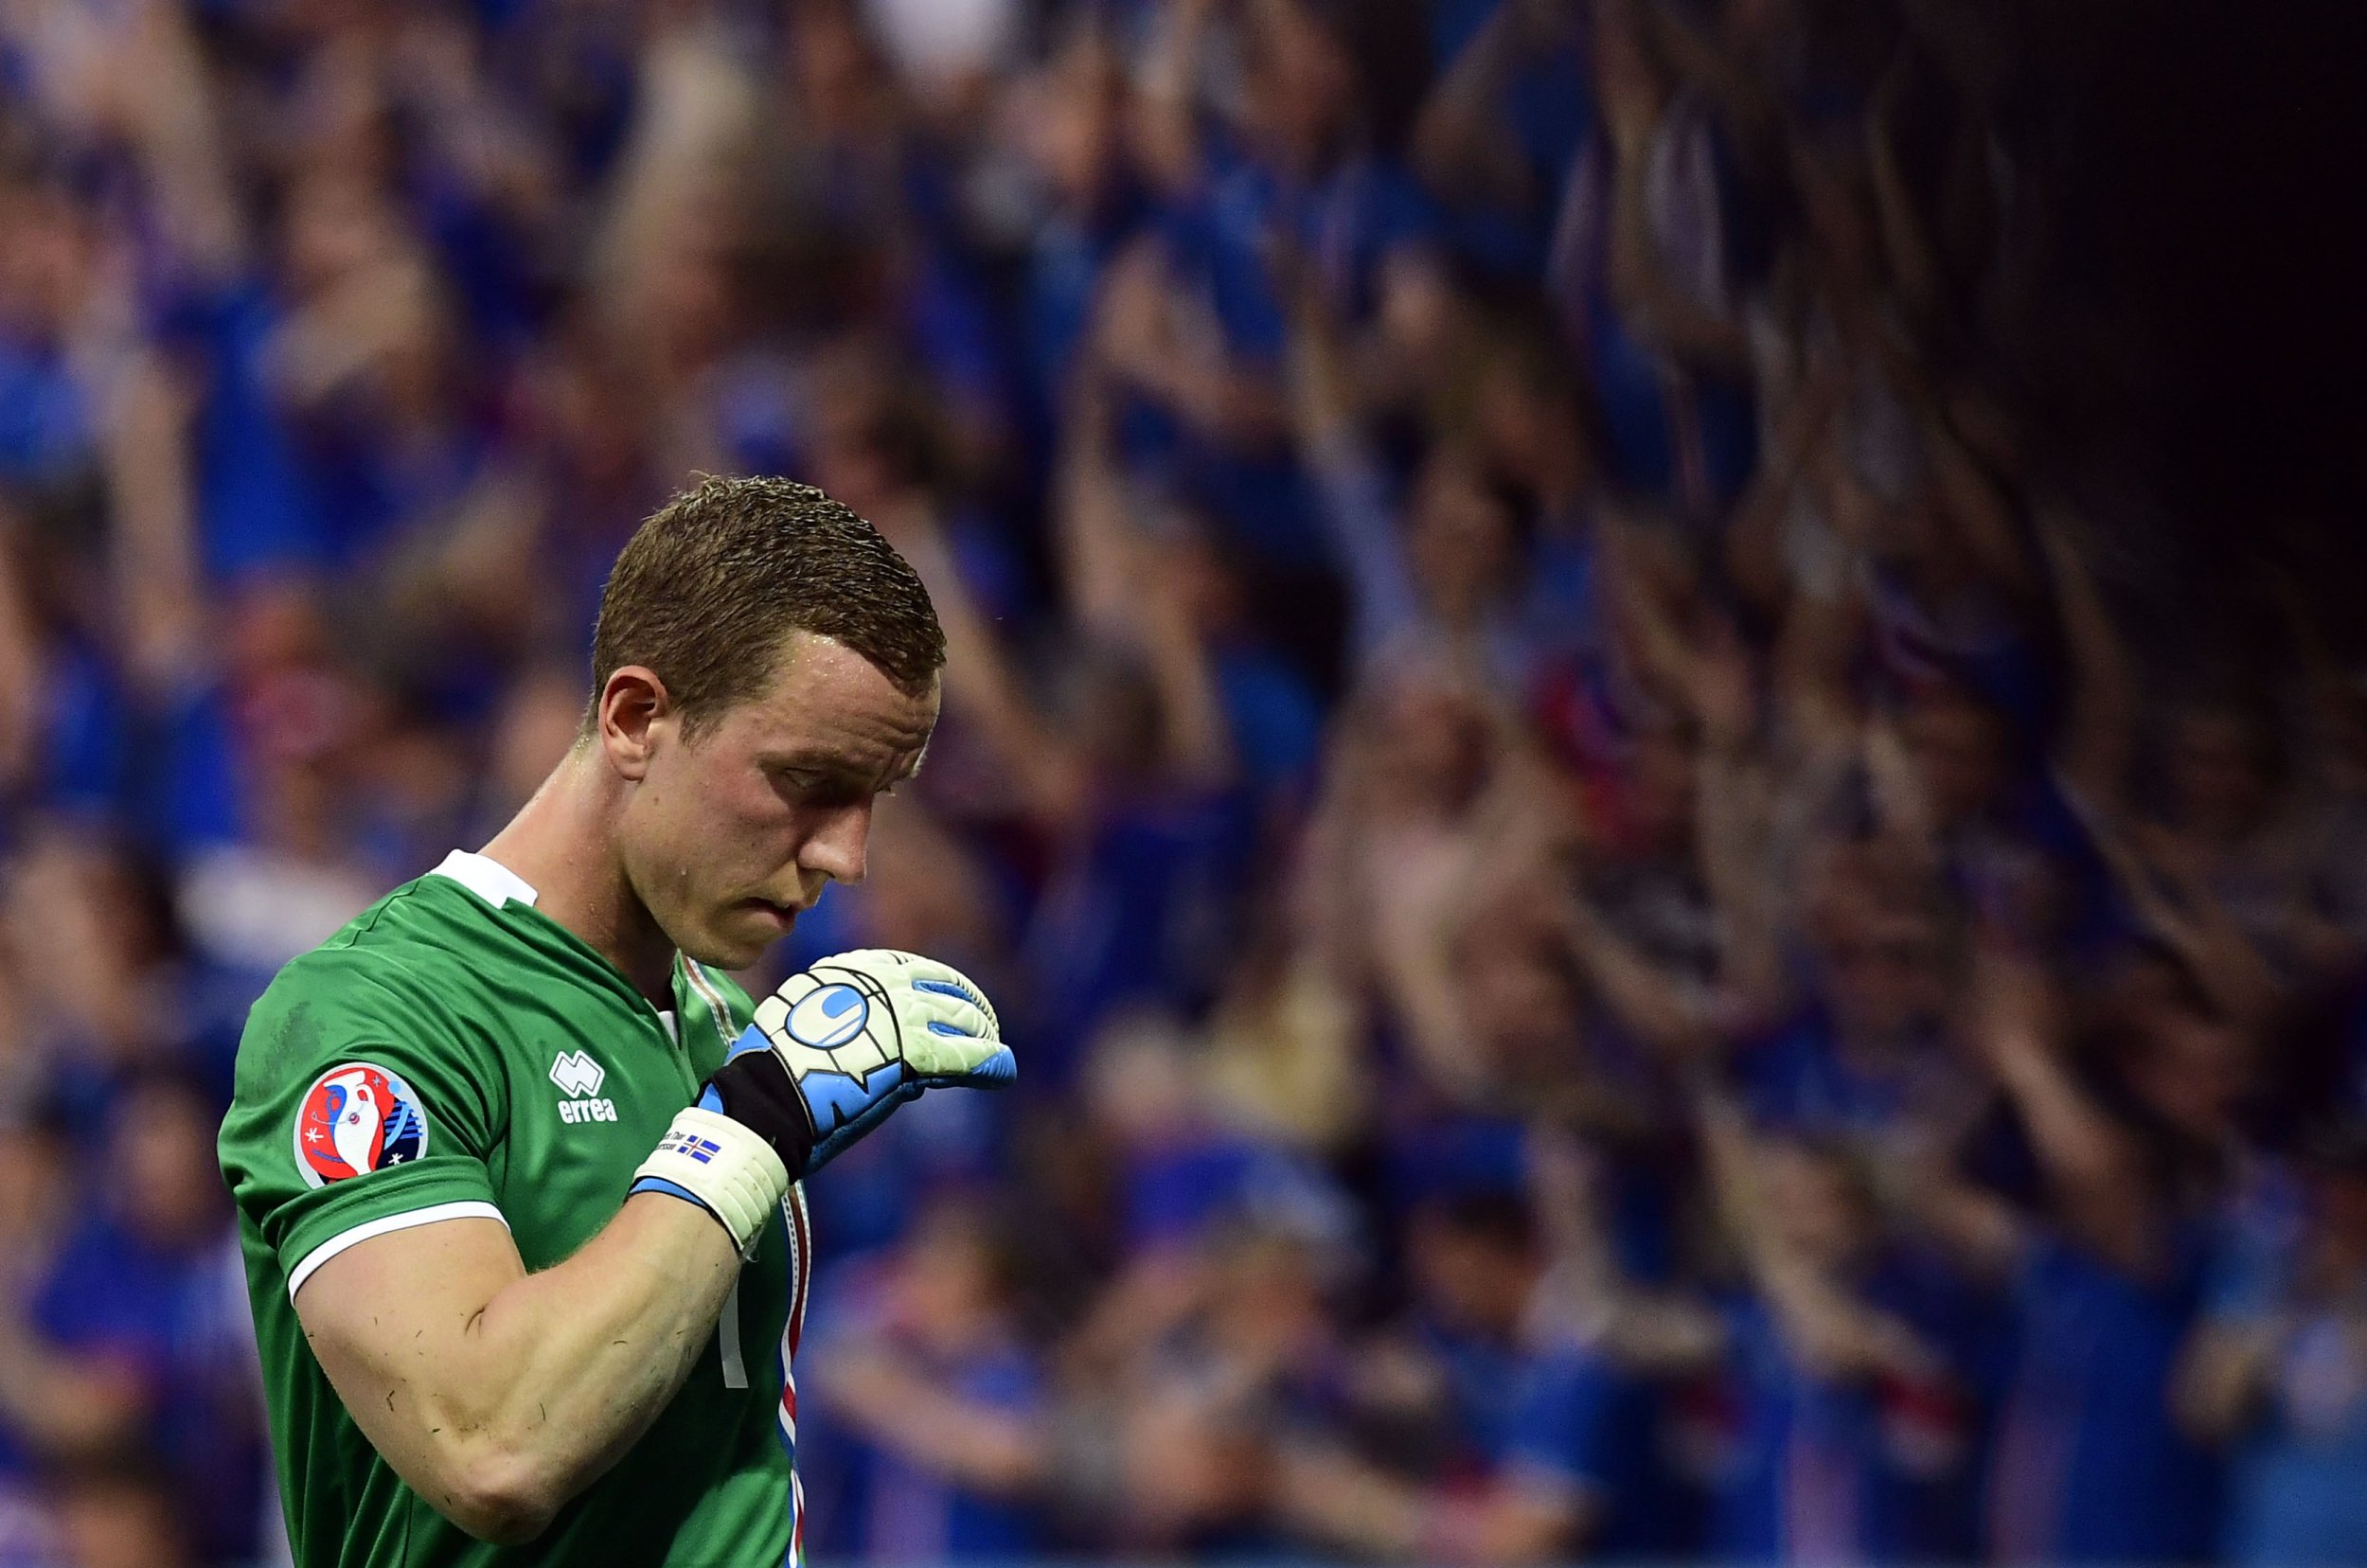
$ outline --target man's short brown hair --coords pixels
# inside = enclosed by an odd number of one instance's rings
[[[688,731],[762,689],[776,668],[787,634],[800,631],[833,639],[861,655],[908,693],[925,690],[944,664],[945,639],[928,594],[917,573],[870,524],[814,487],[774,477],[707,477],[645,521],[620,552],[605,586],[593,635],[591,727],[607,680],[620,668],[642,665],[662,679]]]

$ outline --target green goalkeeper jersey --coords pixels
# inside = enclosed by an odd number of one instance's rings
[[[253,1009],[239,1050],[234,1098],[219,1150],[237,1205],[287,1523],[297,1568],[487,1568],[531,1563],[779,1568],[799,1555],[791,1357],[802,1313],[810,1254],[803,1195],[795,1188],[745,1267],[701,1362],[643,1437],[530,1544],[499,1548],[469,1538],[402,1482],[353,1422],[307,1344],[293,1301],[312,1271],[347,1246],[403,1228],[471,1216],[502,1221],[529,1272],[566,1259],[617,1213],[634,1172],[749,1021],[750,999],[729,980],[678,958],[670,1011],[661,1011],[583,940],[534,908],[535,891],[492,860],[455,852],[437,871],[396,890],[280,973]]]

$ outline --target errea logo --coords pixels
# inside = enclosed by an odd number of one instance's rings
[[[604,1081],[605,1070],[585,1052],[580,1049],[559,1054],[548,1073],[551,1081],[571,1097],[557,1103],[561,1121],[568,1124],[617,1121],[617,1112],[613,1099],[592,1098]]]
[[[604,1069],[584,1051],[578,1049],[558,1055],[549,1071],[549,1078],[568,1095],[579,1096],[596,1095],[605,1078]]]

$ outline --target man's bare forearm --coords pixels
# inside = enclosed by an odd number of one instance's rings
[[[709,1338],[741,1265],[726,1232],[700,1207],[667,1195],[637,1196],[581,1251],[550,1270],[524,1275],[499,1229],[463,1221],[380,1238],[329,1262],[297,1297],[310,1340],[339,1393],[375,1446],[414,1488],[462,1527],[491,1540],[529,1540],[561,1505],[595,1480],[644,1433],[678,1389]],[[434,1284],[426,1291],[380,1289],[382,1272]]]
[[[531,1434],[572,1496],[631,1446],[676,1392],[709,1338],[737,1279],[741,1260],[720,1225],[703,1210],[677,1198],[648,1193],[633,1200],[584,1250],[556,1268],[523,1279],[498,1294],[468,1330],[480,1354],[507,1397],[498,1412],[511,1430]]]

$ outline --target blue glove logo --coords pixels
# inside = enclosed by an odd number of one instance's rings
[[[822,987],[798,1001],[791,1010],[784,1025],[788,1034],[801,1044],[826,1051],[849,1042],[862,1032],[868,1019],[868,1003],[854,987],[840,984]]]

